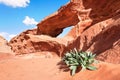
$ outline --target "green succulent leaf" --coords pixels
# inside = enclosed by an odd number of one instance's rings
[[[71,72],[72,77],[76,72],[77,68],[77,66],[70,66]]]
[[[87,69],[92,70],[96,70],[97,68],[93,66],[87,66]]]
[[[69,66],[69,61],[65,61],[66,65]]]

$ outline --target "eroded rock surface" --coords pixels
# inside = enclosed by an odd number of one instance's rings
[[[81,34],[80,43],[80,49],[82,49],[84,51],[92,51],[92,52],[97,54],[98,55],[97,58],[101,60],[115,63],[120,63],[120,54],[119,56],[120,52],[120,15],[109,19],[96,24],[92,26]]]
[[[103,1],[97,0],[71,0],[69,3],[64,6],[61,7],[58,11],[51,15],[47,17],[43,20],[37,25],[38,27],[37,34],[44,34],[49,35],[55,37],[60,34],[63,30],[65,28],[70,26],[74,26],[78,24],[79,22],[80,26],[81,26],[86,28],[96,23],[112,17],[118,14],[120,14],[120,1],[118,0],[101,0]],[[88,25],[86,25],[87,23]],[[89,24],[88,23],[89,21]]]
[[[70,2],[60,8],[58,11],[42,20],[37,26],[38,26],[36,30],[34,30],[26,31],[17,36],[10,41],[9,44],[12,48],[13,51],[17,53],[15,54],[33,53],[38,52],[43,52],[45,51],[54,53],[58,55],[58,56],[62,56],[64,53],[65,52],[70,50],[74,48],[76,48],[79,50],[88,51],[92,51],[92,52],[97,54],[97,59],[109,62],[116,63],[120,63],[120,37],[120,1],[118,0],[102,0],[104,1],[96,0],[71,0]],[[61,33],[62,33],[63,29],[70,26],[74,26],[73,27],[71,30],[65,37],[61,38],[54,38],[57,36]]]
[[[54,55],[63,56],[63,53],[69,50],[74,48],[74,47],[76,44],[77,46],[76,41],[80,41],[78,40],[79,38],[74,39],[73,37],[68,37],[70,36],[63,38],[53,38],[49,36],[45,35],[38,35],[26,33],[28,31],[26,31],[17,36],[12,39],[9,43],[9,44],[14,52],[17,54],[21,54],[32,53],[45,52],[49,52]]]

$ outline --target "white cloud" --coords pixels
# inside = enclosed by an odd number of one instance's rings
[[[34,18],[31,18],[28,16],[27,15],[23,21],[24,24],[28,26],[33,25],[37,25],[38,24],[37,20],[36,22]]]
[[[0,36],[4,37],[5,39],[9,41],[9,40],[17,35],[14,34],[10,34],[6,32],[0,32]]]
[[[10,6],[14,8],[19,7],[24,7],[28,6],[28,5],[30,2],[30,0],[0,0],[0,3],[5,5]]]
[[[15,37],[17,35],[13,34],[9,34],[8,37],[11,38]]]

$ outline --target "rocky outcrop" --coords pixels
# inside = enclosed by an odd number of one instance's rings
[[[92,51],[92,52],[97,54],[97,58],[104,61],[116,63],[120,63],[120,15],[117,16],[109,19],[96,24],[92,26],[81,34],[80,41],[80,49],[84,51]]]
[[[8,46],[8,44],[7,40],[5,40],[1,35],[0,37],[0,53],[11,53],[12,51],[10,46]]]
[[[61,7],[58,11],[51,15],[47,17],[39,23],[37,29],[33,30],[29,30],[24,32],[12,39],[9,43],[9,44],[14,52],[17,54],[31,53],[42,52],[51,52],[51,54],[56,54],[59,56],[63,56],[65,52],[70,50],[74,48],[76,48],[79,50],[87,51],[91,51],[96,54],[97,54],[97,59],[104,61],[115,63],[120,63],[120,37],[120,14],[120,1],[118,0],[106,0],[102,1],[98,0],[71,0],[69,3],[64,6]],[[54,38],[61,33],[62,33],[63,29],[70,26],[74,26],[73,27],[71,30],[65,37],[61,38]]]
[[[13,38],[9,43],[9,44],[14,52],[18,55],[19,54],[37,53],[46,52],[46,53],[48,52],[52,54],[52,55],[63,56],[63,53],[69,50],[74,48],[76,44],[76,41],[80,41],[78,40],[79,38],[74,39],[73,37],[68,37],[70,36],[63,38],[55,38],[45,35],[37,35],[29,33],[27,32],[30,31],[30,32],[34,30],[28,30],[24,32],[23,32],[19,35]]]
[[[4,39],[1,35],[0,38],[0,60],[12,58],[14,53],[12,51],[10,46],[8,46],[8,43],[6,39]]]
[[[70,36],[74,38],[76,38],[80,37],[79,41],[74,42],[79,44],[78,50],[79,49],[85,51],[92,51],[92,52],[97,54],[98,55],[97,58],[101,60],[116,63],[120,63],[120,55],[119,57],[120,51],[120,33],[119,35],[120,29],[120,23],[119,25],[120,20],[119,17],[120,19],[119,13],[120,15],[120,1],[116,0],[109,0],[111,1],[106,0],[102,1],[98,0],[71,0],[67,5],[63,6],[54,14],[46,18],[37,25],[38,27],[37,34],[44,34],[52,36],[56,36],[62,32],[62,31],[65,27],[74,26],[73,29],[64,37]],[[52,22],[56,21],[55,22],[57,23],[50,23]],[[52,25],[52,29],[51,27]],[[76,47],[75,45],[74,47]],[[115,57],[117,58],[114,58]]]
[[[7,44],[7,40],[5,39],[1,36],[0,37],[0,45],[4,45]]]
[[[31,38],[25,34],[29,34],[34,35],[36,34],[36,29],[31,29],[33,30],[28,30],[23,32],[19,35],[17,35],[17,36],[10,40],[9,45],[10,47],[11,45],[11,48],[13,51],[14,52],[17,54],[19,53],[24,54],[22,53],[27,53],[26,50],[27,45],[30,45],[26,43],[28,42],[27,41]]]
[[[36,26],[38,26],[37,33],[38,34],[44,34],[49,35],[53,37],[55,37],[59,35],[61,32],[62,34],[62,32],[64,28],[69,26],[76,25],[79,21],[78,17],[77,16],[76,11],[71,10],[74,5],[72,4],[74,3],[69,3],[65,6],[62,6],[58,11],[51,15],[47,17],[43,20]]]
[[[97,54],[97,59],[104,61],[115,63],[120,63],[120,15],[116,15],[116,16],[100,22],[93,25],[89,28],[85,30],[82,29],[85,29],[81,27],[77,27],[80,25],[77,25],[72,29],[71,30],[66,36],[71,36],[75,37],[80,36],[80,41],[75,42],[78,43],[79,43],[79,50],[87,51],[91,51],[96,54]]]
[[[60,34],[63,30],[65,28],[70,26],[74,26],[78,24],[83,27],[85,28],[89,27],[89,26],[101,21],[105,20],[114,16],[120,14],[120,1],[118,0],[106,0],[102,1],[98,0],[71,0],[67,5],[63,6],[55,13],[47,17],[38,24],[37,34],[44,34],[49,35],[55,37]]]

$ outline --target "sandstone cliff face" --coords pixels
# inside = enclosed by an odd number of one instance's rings
[[[78,32],[80,34],[78,34],[80,37],[80,41],[75,42],[81,44],[79,45],[79,49],[85,51],[91,51],[96,54],[97,54],[97,59],[104,61],[115,63],[120,63],[120,54],[119,56],[120,52],[120,15],[117,15],[117,16],[110,18],[101,22],[95,24],[91,26],[89,26],[91,27],[85,30],[86,31],[81,32],[82,28],[80,26],[79,30],[76,29],[78,29],[76,25],[66,36],[70,36],[71,35],[75,37]],[[73,33],[77,32],[76,33],[76,34]]]
[[[0,53],[11,53],[12,51],[10,46],[8,46],[8,44],[7,40],[5,40],[1,35],[0,37]]]
[[[80,49],[82,49],[84,51],[92,51],[92,52],[97,54],[97,58],[104,61],[116,63],[120,63],[119,61],[120,59],[120,54],[119,56],[120,52],[120,15],[117,16],[109,19],[96,24],[92,26],[81,34],[80,45]]]
[[[103,1],[97,0],[71,0],[69,3],[64,6],[61,7],[58,11],[51,15],[47,17],[38,24],[37,30],[34,30],[26,31],[17,36],[10,41],[9,44],[12,48],[13,51],[17,53],[15,54],[33,53],[38,52],[51,52],[56,54],[59,56],[63,56],[64,52],[68,51],[74,48],[76,48],[79,50],[88,51],[92,51],[92,52],[97,54],[97,59],[104,61],[115,63],[120,63],[120,23],[120,1],[118,0],[101,0]],[[63,29],[70,26],[74,26],[71,30],[65,37],[61,38],[54,38],[57,36],[61,33],[62,33]]]
[[[0,60],[7,59],[13,57],[13,53],[10,46],[8,46],[8,44],[7,40],[5,40],[1,35],[0,38]]]

